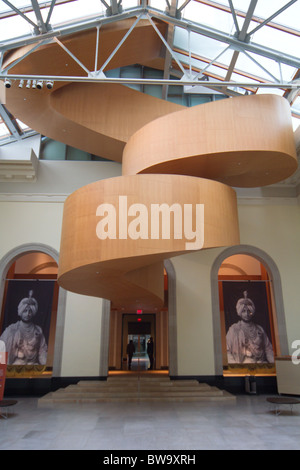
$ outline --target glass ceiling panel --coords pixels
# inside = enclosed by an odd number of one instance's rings
[[[16,119],[16,121],[20,128],[23,132],[28,131],[30,130],[29,126],[25,124],[21,121],[18,119]]]
[[[294,102],[292,106],[292,108],[296,110],[300,115],[300,97],[298,96]]]
[[[211,75],[218,76],[220,79],[225,78],[226,73],[227,73],[225,68],[219,67],[212,65],[211,65],[207,68],[206,67],[209,65],[205,62],[196,58],[192,57],[190,58],[186,55],[182,54],[179,52],[177,52],[177,56],[181,63],[186,64],[187,68],[191,65],[192,69],[197,72],[199,72],[205,68],[206,70],[207,75]]]
[[[248,55],[241,52],[238,57],[235,68],[240,70],[244,70],[247,74],[251,74],[257,77],[268,81],[272,80],[272,76],[279,80],[281,79],[280,74],[282,74],[282,79],[288,81],[292,80],[295,74],[297,69],[287,65],[282,64],[280,70],[279,64],[273,60],[258,55],[253,53],[247,53]]]
[[[257,94],[275,94],[279,96],[283,96],[285,92],[285,90],[283,90],[275,88],[269,88],[265,87],[263,88],[259,88],[256,93]]]
[[[182,16],[185,20],[189,20],[194,21],[224,32],[232,35],[235,31],[234,22],[231,13],[214,8],[210,6],[206,5],[196,2],[190,2],[183,10]]]
[[[254,16],[260,18],[264,20],[268,18],[289,3],[289,0],[259,0],[256,5],[254,12]],[[272,20],[272,23],[276,23],[285,26],[298,30],[299,30],[299,22],[300,8],[298,0],[296,3],[290,6]],[[237,13],[241,12],[246,14],[249,8],[250,4],[250,0],[232,0],[233,6]],[[218,0],[213,3],[221,5],[227,8],[230,6],[228,0]],[[238,15],[238,22],[240,23],[240,18]],[[258,24],[256,21],[256,26]]]
[[[300,123],[299,119],[292,117],[292,121],[293,129],[295,132],[296,130],[300,125]]]
[[[32,26],[25,20],[18,15],[12,16],[5,18],[0,19],[0,40],[6,40],[11,39],[32,33]],[[35,21],[35,15],[32,13],[28,13],[25,15],[33,21]]]
[[[286,32],[275,29],[269,26],[265,25],[252,35],[251,41],[255,43],[260,44],[266,47],[271,48],[296,57],[299,56],[300,46],[300,37]],[[250,28],[251,31],[252,25],[256,24],[252,21]],[[300,10],[299,12],[299,19],[300,17]]]
[[[22,0],[13,0],[11,3],[17,8],[19,9],[31,6],[31,5],[30,1]],[[0,12],[4,12],[11,11],[11,10],[8,5],[3,2],[1,2],[0,5]]]
[[[51,15],[50,24],[56,26],[74,21],[82,20],[95,16],[102,16],[106,15],[107,6],[99,0],[72,0],[55,4]],[[20,37],[27,34],[32,34],[33,26],[2,1],[0,1],[0,14],[5,15],[0,20],[0,40],[10,39]],[[35,23],[37,22],[35,13],[32,10],[31,2],[24,0],[11,0],[11,3],[24,14],[28,18]],[[46,2],[42,0],[38,2],[40,6],[42,18],[46,22],[50,8],[45,6]],[[137,7],[139,3],[137,0],[123,0],[122,4],[123,10]],[[108,5],[110,0],[104,2]],[[163,1],[160,0],[160,7]],[[50,1],[47,1],[48,5],[50,5]]]
[[[103,3],[99,0],[74,0],[68,3],[56,5],[54,9],[52,14],[50,24],[55,25],[60,24],[64,22],[68,22],[76,20],[81,20],[95,15],[100,16],[106,15],[107,8],[104,4],[110,5],[110,0],[106,0],[105,4]],[[123,0],[122,5],[123,11],[132,8],[137,7],[139,3],[137,0]],[[43,13],[44,21],[47,17],[49,8],[47,12]],[[162,3],[160,0],[160,4]]]
[[[184,50],[189,50],[189,44],[192,52],[203,57],[210,58],[214,58],[227,48],[228,45],[219,41],[206,37],[200,35],[200,34],[193,32],[190,33],[190,39],[189,36],[188,31],[180,27],[175,27],[174,40],[174,46]]]
[[[106,13],[106,9],[102,3],[98,0],[89,0],[88,2],[85,0],[77,0],[69,3],[56,5],[52,13],[50,22],[53,26],[89,17],[89,16],[98,15],[102,16]],[[43,19],[46,21],[49,12],[49,8],[47,8],[42,10]]]
[[[0,139],[1,139],[10,135],[10,133],[8,129],[1,119],[0,120]]]
[[[272,22],[287,26],[294,29],[299,30],[299,22],[300,8],[298,0],[297,2],[290,6],[272,20]],[[288,0],[274,0],[270,1],[261,1],[257,3],[255,10],[254,15],[264,18],[264,19],[269,17],[288,3]],[[241,1],[237,3],[242,3]],[[236,3],[234,0],[234,4]]]
[[[244,11],[244,12],[248,10],[250,4],[250,0],[233,0],[233,4],[235,9],[237,10]],[[218,0],[214,3],[217,3],[223,5],[227,7],[229,6],[229,4],[228,0]]]

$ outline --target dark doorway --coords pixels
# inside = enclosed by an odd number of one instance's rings
[[[124,314],[123,317],[123,366],[123,370],[128,370],[128,360],[126,352],[127,345],[132,339],[135,349],[131,364],[131,370],[135,371],[148,370],[150,363],[147,351],[147,343],[151,336],[155,338],[155,314],[144,314],[140,315],[132,314]]]

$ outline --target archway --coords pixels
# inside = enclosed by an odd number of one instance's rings
[[[284,355],[288,354],[288,347],[282,293],[280,274],[276,265],[270,256],[262,250],[249,245],[238,245],[224,250],[216,259],[212,267],[211,274],[212,307],[213,315],[214,342],[215,364],[215,373],[218,375],[223,375],[224,353],[222,346],[224,343],[224,330],[221,323],[220,310],[219,275],[219,271],[222,264],[229,257],[240,254],[247,255],[256,259],[264,266],[271,284],[273,307],[273,315],[276,332],[276,344],[277,354]]]
[[[50,341],[45,368],[53,378],[61,376],[61,364],[65,311],[66,291],[58,286],[56,281],[57,277],[57,265],[59,256],[57,251],[46,245],[33,243],[19,246],[13,249],[4,256],[0,261],[0,273],[1,277],[0,294],[0,300],[3,307],[1,319],[2,325],[4,321],[4,311],[6,302],[7,290],[9,281],[18,280],[25,285],[20,287],[21,291],[24,286],[25,290],[30,283],[37,287],[38,283],[40,292],[46,288],[42,281],[49,280],[48,284],[53,284],[51,292],[51,285],[49,288],[49,306],[50,311],[47,327]],[[30,377],[30,372],[27,371],[25,375]],[[43,306],[44,312],[48,307]],[[52,309],[56,310],[53,314]],[[13,293],[14,287],[11,287]],[[51,272],[52,274],[44,274]],[[24,284],[27,280],[28,284]],[[41,295],[42,299],[45,296]]]
[[[168,368],[170,377],[177,375],[177,332],[176,299],[176,275],[174,267],[170,260],[166,260],[164,264],[166,273],[167,287],[166,287],[168,299],[167,300],[167,309],[162,319],[161,312],[159,312],[161,324],[168,337],[168,347],[167,352],[164,348],[164,355],[168,354]],[[121,350],[122,340],[117,340],[118,334],[120,339],[122,335],[120,330],[122,323],[114,321],[113,333],[111,330],[112,315],[118,315],[117,312],[111,312],[111,303],[107,300],[103,300],[102,307],[101,345],[100,376],[107,376],[109,368],[110,355],[115,355],[115,364],[119,359],[119,368],[121,368],[122,359],[124,356]],[[112,348],[112,338],[113,336],[119,346],[119,351],[116,347]],[[167,339],[160,335],[159,341],[163,342]],[[160,364],[164,368],[165,357]],[[167,317],[167,325],[164,325]]]

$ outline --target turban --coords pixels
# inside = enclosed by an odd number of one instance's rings
[[[28,306],[29,306],[31,310],[34,315],[37,313],[38,308],[38,304],[35,298],[32,297],[33,293],[32,289],[30,292],[29,290],[29,297],[27,298],[23,298],[20,302],[18,306],[18,315],[21,316],[22,314]]]
[[[248,293],[246,290],[244,293],[244,297],[239,299],[237,302],[236,307],[237,313],[239,316],[246,305],[247,305],[249,310],[253,315],[255,312],[255,306],[252,300],[248,298]]]

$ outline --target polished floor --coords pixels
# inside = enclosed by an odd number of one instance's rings
[[[281,414],[276,414],[264,395],[238,395],[235,403],[177,403],[113,403],[56,405],[51,408],[41,408],[37,406],[38,398],[18,398],[18,403],[10,409],[7,418],[0,416],[0,450],[115,450],[187,450],[300,450],[300,405],[295,405],[292,410],[286,405],[281,406]]]

